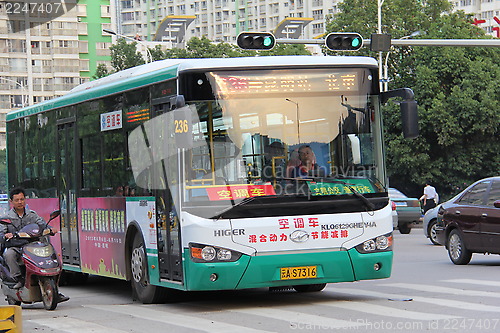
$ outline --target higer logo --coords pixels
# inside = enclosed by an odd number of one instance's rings
[[[301,243],[305,242],[309,239],[309,235],[306,231],[302,230],[296,230],[290,234],[290,240],[291,240],[296,243]]]
[[[232,235],[236,236],[245,235],[245,229],[220,229],[218,230],[214,230],[214,236],[217,237],[231,236]]]

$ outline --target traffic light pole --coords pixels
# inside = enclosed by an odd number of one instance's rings
[[[500,39],[402,39],[391,39],[391,46],[439,46],[468,47],[500,47]],[[276,39],[276,43],[281,44],[325,44],[325,39]],[[369,46],[371,43],[371,39],[363,39],[363,46]]]
[[[433,46],[442,47],[446,46],[451,47],[500,47],[500,39],[405,39],[390,39],[390,35],[381,35],[386,36],[385,40],[374,41],[375,45],[372,49],[371,39],[363,40],[362,44],[358,48],[362,46],[370,46],[371,50],[378,51],[380,74],[380,87],[381,91],[387,91],[388,87],[388,73],[387,62],[391,46]],[[326,39],[276,39],[276,43],[293,44],[321,44],[326,45],[328,49],[339,51],[346,51],[339,48],[333,47],[328,43],[329,37],[334,37],[335,33],[330,33]],[[382,62],[383,51],[387,51],[385,66]],[[375,34],[372,34],[372,38],[379,37]],[[382,46],[385,50],[380,49],[380,44],[384,44]],[[341,33],[336,34],[341,35]]]

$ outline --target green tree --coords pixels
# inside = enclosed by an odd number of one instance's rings
[[[261,51],[243,50],[234,45],[224,42],[218,43],[214,43],[204,36],[202,38],[192,37],[187,43],[185,48],[174,48],[163,51],[161,49],[158,45],[153,49],[150,50],[154,60],[181,58],[226,58],[252,56],[256,56],[297,55],[311,55],[304,45],[286,45],[280,44],[270,51]]]
[[[166,59],[166,55],[164,51],[162,49],[160,45],[157,45],[153,48],[148,48],[153,61],[157,61],[159,60]]]
[[[93,80],[98,79],[109,75],[110,73],[106,65],[101,63],[102,64],[98,64],[95,74],[92,77]]]
[[[153,61],[167,59],[190,58],[223,58],[253,56],[300,55],[310,55],[310,52],[306,49],[304,45],[287,45],[279,44],[273,50],[260,52],[249,50],[243,50],[234,45],[224,42],[218,43],[214,43],[204,36],[202,38],[194,37],[188,41],[185,48],[174,48],[165,50],[159,45],[148,49]],[[115,45],[111,46],[111,62],[113,70],[109,71],[104,64],[98,65],[96,72],[92,78],[97,79],[125,69],[144,64],[144,60],[141,54],[136,49],[137,42],[127,43],[124,38],[120,38]]]
[[[127,43],[124,38],[119,38],[116,44],[114,44],[110,47],[111,53],[111,64],[115,72],[123,70],[140,65],[144,64],[145,62],[141,53],[136,50],[137,42]]]
[[[7,193],[7,169],[6,164],[7,166],[6,155],[6,149],[2,149],[1,151],[0,149],[0,193]]]
[[[396,105],[391,104],[384,108],[388,167],[391,184],[413,195],[419,195],[425,181],[432,182],[445,197],[478,179],[500,173],[500,153],[497,148],[500,143],[499,127],[500,87],[500,52],[494,48],[466,47],[394,47],[390,55],[390,89],[408,87],[414,90],[419,106],[420,137],[414,140],[402,139],[399,115]],[[445,0],[435,0],[424,2],[413,0],[385,0],[382,8],[383,32],[392,34],[392,38],[399,38],[421,30],[423,38],[435,39],[488,38],[481,29],[471,24],[471,17],[461,12],[450,12],[450,3]],[[328,31],[358,31],[366,38],[376,31],[377,17],[377,2],[369,0],[344,0],[339,6],[342,12],[331,19],[327,26]],[[377,56],[365,48],[364,54]]]

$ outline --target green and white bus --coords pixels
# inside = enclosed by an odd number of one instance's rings
[[[79,86],[64,96],[12,112],[7,117],[8,175],[9,187],[23,186],[29,194],[28,206],[45,217],[54,209],[61,209],[60,233],[53,238],[68,276],[98,275],[130,280],[135,297],[145,303],[160,302],[173,290],[198,291],[290,286],[299,291],[320,291],[329,283],[390,277],[392,264],[392,214],[387,192],[381,106],[389,98],[399,96],[407,136],[416,136],[416,103],[409,88],[380,93],[376,60],[364,57],[339,57],[283,56],[221,59],[171,59],[138,66]],[[308,150],[309,160],[304,159],[304,149]]]

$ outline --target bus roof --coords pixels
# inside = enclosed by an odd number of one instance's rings
[[[377,63],[375,59],[367,57],[351,56],[279,56],[269,57],[220,58],[186,59],[167,59],[131,68],[94,81],[87,82],[74,88],[66,95],[39,103],[25,108],[13,111],[7,114],[7,121],[46,111],[52,109],[71,105],[139,87],[148,85],[168,79],[176,77],[179,72],[193,70],[228,70],[258,68],[282,68],[299,66],[308,66],[321,67],[334,65],[344,67],[356,66],[365,67],[376,67]]]

